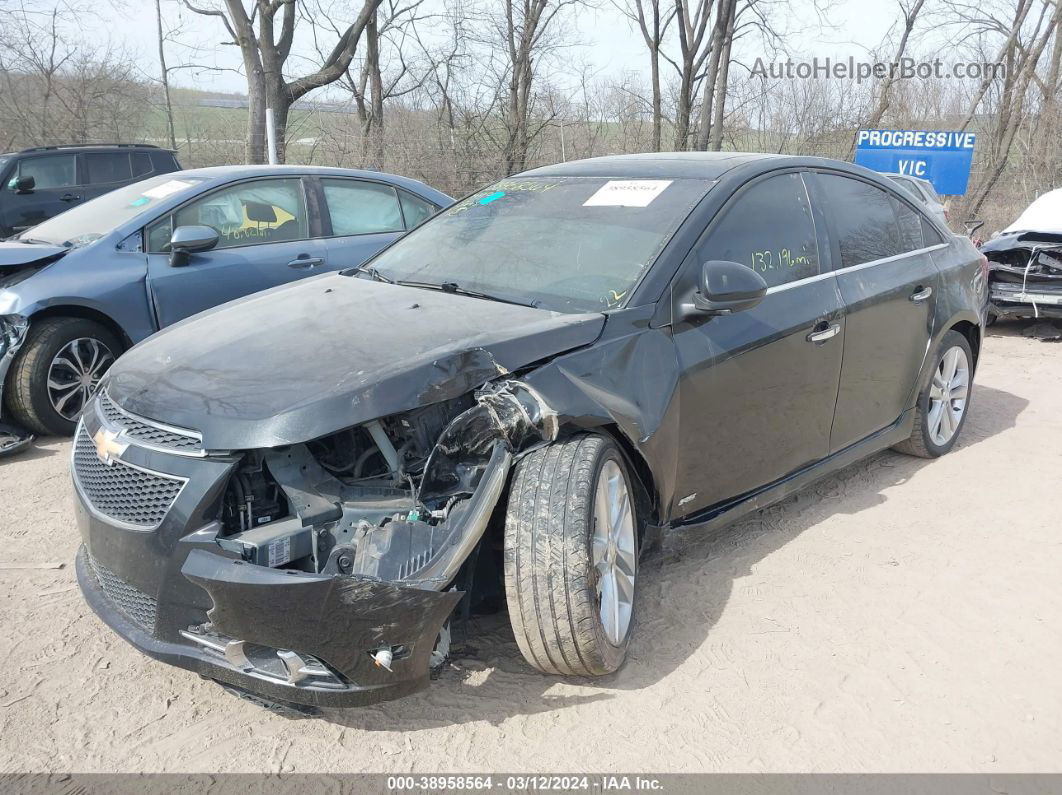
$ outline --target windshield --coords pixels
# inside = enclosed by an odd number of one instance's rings
[[[523,177],[501,181],[457,203],[382,252],[370,265],[381,278],[401,282],[413,282],[463,292],[485,293],[489,296],[563,312],[599,311],[620,305],[697,202],[713,184],[709,181],[689,179],[658,180],[585,177]]]
[[[116,227],[137,216],[161,200],[190,190],[203,180],[198,178],[166,174],[117,189],[71,209],[20,234],[16,239],[46,243],[74,248],[87,245],[106,234]]]

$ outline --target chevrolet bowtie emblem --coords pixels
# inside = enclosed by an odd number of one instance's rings
[[[111,466],[117,458],[118,460],[128,447],[128,443],[118,442],[118,432],[108,430],[101,428],[96,433],[93,438],[98,458],[104,463]]]

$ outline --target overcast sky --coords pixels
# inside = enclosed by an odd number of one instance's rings
[[[820,25],[810,0],[797,0],[790,5],[785,43],[790,52],[810,56],[839,58],[851,56],[858,58],[879,44],[897,14],[895,3],[860,0],[833,0],[826,28]],[[586,43],[573,51],[574,60],[586,60],[599,75],[616,75],[630,71],[648,72],[647,54],[640,35],[607,0],[599,0],[600,9],[581,12],[575,19],[574,39]],[[178,85],[225,92],[243,92],[247,88],[242,76],[234,71],[239,67],[239,53],[235,47],[220,45],[226,36],[218,20],[196,16],[174,2],[164,2],[165,14],[183,19],[183,39],[200,43],[204,53],[199,62],[212,62],[229,70],[218,72],[177,72],[173,81]],[[144,71],[157,77],[157,57],[154,40],[155,21],[153,3],[126,0],[117,8],[97,5],[99,31],[137,52]],[[740,53],[741,60],[751,63],[757,55],[769,56],[746,44]],[[184,56],[179,47],[171,44],[168,48],[169,61],[180,63]]]

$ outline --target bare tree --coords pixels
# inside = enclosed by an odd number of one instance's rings
[[[161,0],[155,0],[155,6],[157,30],[157,45],[160,68],[160,79],[163,90],[170,147],[176,151],[177,146],[173,109],[171,98],[169,79],[169,70],[167,66],[165,51],[165,38]]]
[[[684,150],[689,148],[692,116],[698,85],[703,77],[702,70],[711,50],[712,38],[706,35],[707,28],[714,6],[714,0],[674,0],[679,46],[679,57],[677,61],[667,57],[678,73],[679,82],[677,87],[673,149]]]
[[[725,80],[722,86],[717,85],[720,68],[720,61],[732,17],[736,9],[736,0],[721,0],[713,27],[710,45],[710,55],[704,81],[703,93],[698,130],[697,149],[704,150],[708,148],[710,131],[713,114],[713,103],[717,94],[722,94],[721,99],[725,98]]]
[[[248,163],[263,163],[266,159],[265,125],[266,109],[272,108],[279,162],[284,162],[286,133],[289,113],[292,104],[313,90],[333,83],[344,75],[354,57],[361,35],[379,7],[381,0],[362,0],[357,16],[342,32],[334,46],[316,70],[288,81],[284,71],[292,51],[296,22],[296,0],[251,0],[250,11],[245,7],[244,0],[223,0],[224,8],[199,6],[188,0],[184,0],[185,6],[195,13],[220,19],[232,41],[239,46],[248,85],[248,131],[245,157]]]
[[[902,18],[902,33],[891,63],[900,63],[906,54],[909,41],[920,12],[925,4],[925,0],[898,0],[898,5]],[[889,106],[889,94],[895,80],[894,72],[890,73],[882,82],[879,91],[877,105],[867,120],[867,126],[871,128],[877,127]]]
[[[660,151],[662,144],[662,101],[660,63],[663,42],[670,24],[675,17],[676,9],[674,5],[662,8],[670,0],[625,0],[618,2],[613,3],[630,19],[636,22],[648,50],[650,58],[650,66],[652,121],[652,151]]]

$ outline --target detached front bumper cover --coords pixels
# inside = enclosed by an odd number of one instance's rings
[[[441,628],[463,594],[458,591],[437,592],[351,576],[333,576],[264,568],[202,550],[190,552],[181,573],[208,592],[215,605],[209,612],[210,624],[183,633],[189,644],[161,641],[128,620],[103,593],[88,563],[86,550],[82,547],[75,562],[78,580],[89,606],[115,631],[146,655],[250,691],[266,699],[322,707],[360,706],[401,697],[428,685],[430,656]],[[390,671],[376,665],[371,655],[382,647],[394,651]]]

